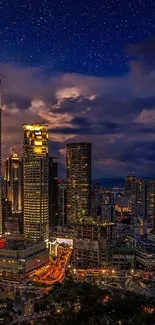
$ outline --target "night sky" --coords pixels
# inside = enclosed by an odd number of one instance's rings
[[[133,171],[140,176],[155,176],[155,136],[154,132],[155,128],[155,2],[151,0],[141,1],[111,0],[89,0],[85,1],[53,0],[40,1],[32,0],[0,0],[0,70],[5,75],[3,96],[4,150],[5,157],[12,146],[21,154],[23,132],[22,127],[23,123],[43,122],[49,124],[50,134],[50,154],[58,157],[60,162],[60,169],[62,176],[64,171],[65,143],[71,141],[91,141],[93,145],[93,177],[124,177],[128,172]]]

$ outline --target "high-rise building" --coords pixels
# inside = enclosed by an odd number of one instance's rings
[[[67,144],[66,148],[67,182],[67,221],[71,223],[76,223],[79,219],[90,215],[90,198],[91,176],[91,143],[83,142]]]
[[[59,178],[58,183],[58,225],[63,226],[66,224],[66,195],[67,181],[63,179],[64,180],[60,180]]]
[[[1,88],[2,84],[1,75],[0,77],[0,235],[2,234],[3,226],[2,209],[2,129],[1,125],[2,121],[1,122],[2,118],[2,92]]]
[[[58,181],[57,183],[58,175],[58,163],[55,159],[54,157],[49,157],[49,225],[50,227],[58,225]]]
[[[125,195],[129,198],[131,198],[135,196],[136,192],[136,181],[137,179],[134,173],[129,174],[126,178],[125,185]]]
[[[96,217],[101,215],[101,204],[102,194],[102,190],[99,184],[97,182],[95,185],[94,183],[91,187],[91,216]]]
[[[2,227],[3,234],[9,231],[7,231],[6,223],[8,223],[11,218],[12,220],[12,202],[7,200],[8,199],[2,198],[2,207],[3,223],[3,229]]]
[[[39,240],[48,241],[49,233],[49,171],[48,148],[48,125],[42,125],[36,124],[28,125],[23,125],[24,131],[23,156],[23,192],[24,232],[25,236],[30,238],[34,240]]]
[[[145,218],[146,216],[146,181],[142,179],[137,179],[136,182],[136,190],[135,199],[132,206],[132,210],[133,214],[137,217],[140,217]]]
[[[104,189],[102,189],[101,200],[103,205],[104,204],[114,204],[114,197],[113,193]]]
[[[155,230],[155,179],[151,179],[146,182],[146,213],[147,219],[148,219],[152,220],[153,228],[154,232]]]
[[[20,161],[18,155],[13,150],[10,156],[11,157],[6,158],[5,162],[4,163],[4,198],[12,202],[12,214],[17,214],[22,212],[21,197],[21,176]]]
[[[115,222],[116,213],[115,208],[115,206],[111,204],[102,204],[101,207],[101,218],[102,222]]]

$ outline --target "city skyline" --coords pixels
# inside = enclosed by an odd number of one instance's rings
[[[155,324],[155,128],[155,1],[151,0],[77,0],[43,0],[39,1],[29,0],[0,0],[0,207],[0,323],[5,325],[24,324],[98,325],[105,324],[140,325]]]
[[[87,141],[92,143],[93,178],[108,177],[124,177],[128,172],[133,171],[138,175],[155,177],[154,166],[155,152],[154,148],[155,104],[154,94],[155,90],[155,63],[154,56],[155,50],[154,1],[131,1],[123,5],[121,1],[90,2],[86,5],[80,2],[74,5],[64,1],[52,3],[47,0],[38,7],[30,0],[27,4],[23,5],[22,1],[16,2],[10,7],[7,0],[2,7],[2,22],[4,27],[1,32],[0,70],[5,76],[3,88],[3,135],[4,139],[3,154],[5,158],[13,145],[19,155],[22,150],[22,124],[27,123],[49,124],[49,154],[58,157],[60,162],[60,175],[65,176],[65,149],[66,143],[80,141]],[[9,8],[9,16],[3,13]]]

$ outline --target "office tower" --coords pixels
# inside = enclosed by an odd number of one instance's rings
[[[36,124],[28,125],[23,125],[24,131],[23,156],[23,186],[24,218],[24,232],[25,236],[30,238],[34,240],[39,240],[48,241],[49,231],[49,171],[48,148],[48,125],[42,125]]]
[[[22,212],[21,199],[21,176],[20,161],[18,155],[13,150],[10,156],[11,157],[6,158],[5,162],[4,163],[4,198],[12,202],[12,214],[14,215]]]
[[[57,183],[58,175],[58,164],[54,157],[49,157],[49,225],[50,227],[58,225],[58,181]]]
[[[79,219],[90,215],[90,197],[91,175],[91,143],[84,142],[74,143],[67,144],[66,149],[66,156],[67,178],[67,221],[71,223],[76,223]]]
[[[153,230],[154,232],[155,230],[155,179],[151,179],[153,180],[148,180],[146,183],[146,215],[148,220],[152,220]]]
[[[131,198],[135,196],[136,192],[136,181],[137,179],[134,173],[129,174],[126,178],[125,185],[125,195],[129,198]]]
[[[65,180],[58,180],[58,223],[60,226],[64,226],[66,223],[66,195],[67,181]]]
[[[2,124],[1,126],[2,122],[2,80],[0,75],[0,236],[2,233],[3,224],[2,211]]]

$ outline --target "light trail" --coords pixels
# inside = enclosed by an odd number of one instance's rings
[[[71,257],[72,251],[72,249],[68,248],[59,248],[58,251],[58,255],[56,263],[53,266],[53,262],[52,264],[51,261],[49,265],[31,273],[29,276],[34,282],[38,282],[43,284],[52,285],[57,282],[61,282],[60,283],[64,280],[65,276],[65,271],[67,267]]]

